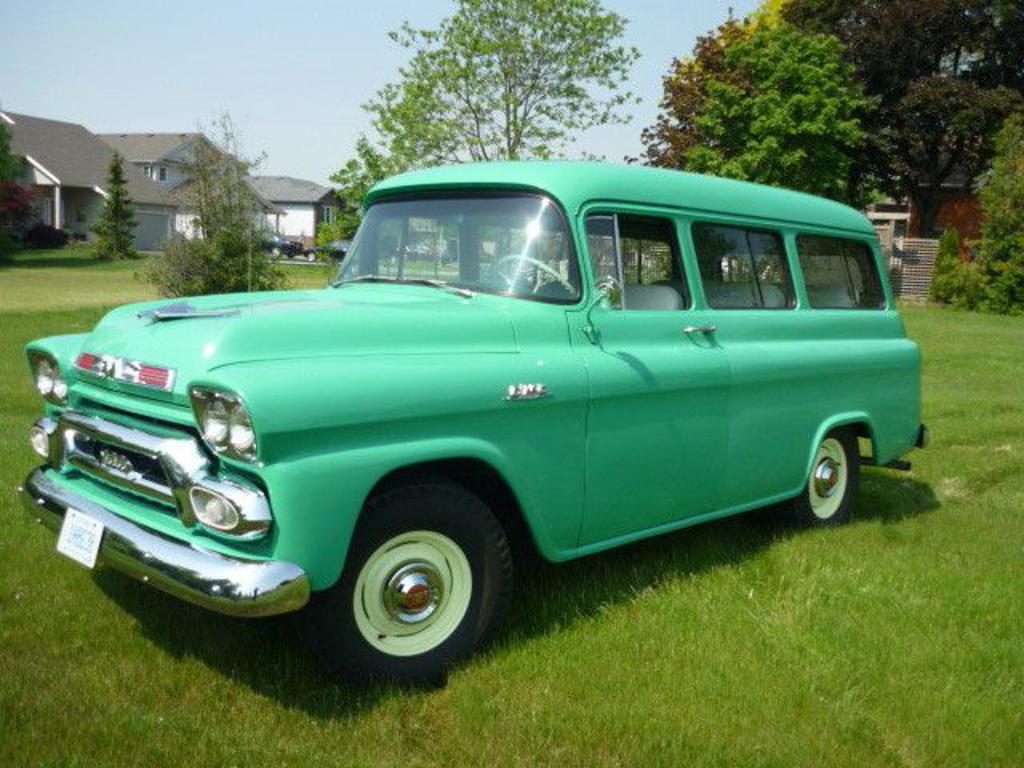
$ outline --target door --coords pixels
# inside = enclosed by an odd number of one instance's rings
[[[611,276],[620,287],[611,301],[595,306],[589,317],[589,338],[582,339],[580,348],[589,374],[590,388],[586,450],[586,506],[581,535],[581,547],[716,511],[725,475],[729,374],[726,359],[707,323],[706,313],[692,309],[691,286],[682,263],[675,222],[667,217],[604,210],[586,217],[587,247],[595,280]]]

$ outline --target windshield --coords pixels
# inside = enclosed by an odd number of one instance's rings
[[[533,196],[470,197],[436,197],[378,202],[365,213],[352,247],[342,263],[334,285],[368,280],[442,283],[464,289],[558,303],[573,303],[580,297],[580,278],[568,230],[560,210],[549,199]]]

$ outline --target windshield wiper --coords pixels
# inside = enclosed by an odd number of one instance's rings
[[[333,287],[338,287],[345,284],[362,282],[422,285],[439,289],[466,298],[471,298],[476,294],[468,289],[456,286],[441,280],[426,278],[397,278],[378,275],[362,275],[342,280],[333,283]]]

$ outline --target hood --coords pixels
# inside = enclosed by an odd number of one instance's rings
[[[219,295],[130,305],[116,309],[105,316],[82,344],[81,351],[99,355],[109,355],[176,370],[171,398],[183,400],[189,382],[221,366],[260,360],[388,354],[507,353],[516,352],[515,332],[501,300],[479,295],[469,299],[431,288],[390,285],[351,285],[338,288],[306,291]],[[105,387],[166,400],[167,392],[109,380],[98,380]]]

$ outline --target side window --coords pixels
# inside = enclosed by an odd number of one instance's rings
[[[817,236],[800,236],[796,239],[800,266],[803,274],[809,303],[812,308],[861,309],[875,309],[884,308],[885,300],[876,264],[870,249],[865,243],[841,238]]]
[[[619,214],[589,215],[585,222],[588,250],[596,281],[610,275],[623,284],[623,310],[675,310],[687,308],[690,304],[673,222],[666,218]]]
[[[752,308],[781,309],[795,307],[795,296],[788,268],[782,238],[777,232],[699,223],[693,226],[693,235],[703,288],[710,307],[720,309],[739,309]]]

